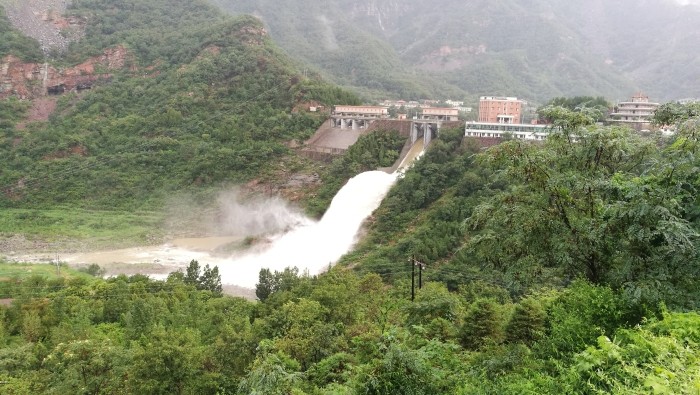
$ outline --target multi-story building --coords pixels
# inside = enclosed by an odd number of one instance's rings
[[[548,126],[544,125],[524,124],[487,123],[478,122],[466,122],[465,133],[465,137],[490,138],[502,139],[508,137],[515,139],[528,140],[545,140],[548,135]]]
[[[479,102],[479,114],[478,121],[485,123],[516,124],[520,124],[522,121],[522,114],[523,102],[514,97],[504,97],[482,96]]]
[[[420,119],[429,120],[452,121],[458,121],[459,111],[457,108],[435,107],[426,107],[422,109]]]
[[[380,106],[362,106],[336,105],[331,116],[331,123],[332,127],[344,129],[348,128],[353,129],[367,129],[373,120],[389,118],[388,107]]]
[[[445,100],[445,104],[446,104],[452,107],[460,107],[464,106],[464,101]]]
[[[336,105],[335,108],[334,115],[343,116],[350,116],[372,118],[388,118],[388,108],[383,106],[358,106],[340,105]]]
[[[608,121],[611,124],[626,125],[638,131],[651,129],[651,119],[656,109],[661,105],[658,103],[650,102],[648,96],[641,93],[637,93],[628,101],[618,102],[613,111],[609,116]]]

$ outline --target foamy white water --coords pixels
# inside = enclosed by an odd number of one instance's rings
[[[134,265],[133,271],[149,275],[154,278],[164,279],[170,271],[184,270],[192,259],[198,260],[201,268],[205,265],[218,266],[222,277],[222,283],[254,288],[258,281],[259,271],[265,267],[273,271],[281,271],[288,267],[296,267],[301,271],[314,275],[326,270],[353,247],[362,223],[379,205],[390,188],[403,171],[421,155],[424,148],[420,139],[409,152],[396,173],[390,174],[379,171],[364,172],[349,180],[334,198],[326,214],[320,221],[314,222],[274,199],[254,204],[246,203],[240,207],[235,194],[221,198],[224,216],[228,222],[222,223],[231,237],[212,237],[197,239],[179,239],[165,245],[65,255],[60,257],[61,261],[76,264],[98,263],[110,270],[111,265],[118,264]],[[255,252],[226,258],[212,253],[217,247],[265,231],[283,231],[292,227],[291,231],[273,236],[270,242],[257,247]],[[38,255],[22,257],[12,256],[6,258],[24,262],[50,262],[56,254]],[[119,270],[130,271],[122,265]]]
[[[379,205],[391,186],[396,180],[396,174],[389,174],[379,171],[369,171],[358,175],[348,181],[335,197],[326,213],[320,221],[298,227],[274,240],[266,251],[234,258],[228,263],[218,266],[224,283],[253,288],[257,282],[260,270],[264,268],[280,271],[287,267],[296,267],[313,275],[326,270],[353,246],[356,240],[356,235],[362,223]]]
[[[296,267],[301,271],[314,275],[326,270],[353,246],[362,223],[378,206],[400,173],[389,174],[379,171],[370,171],[355,176],[337,193],[323,218],[316,222],[292,212],[284,214],[282,222],[294,227],[291,231],[270,237],[270,242],[257,247],[247,254],[226,258],[211,254],[216,246],[242,239],[241,236],[194,239],[180,239],[164,245],[139,247],[117,250],[70,254],[61,256],[61,260],[73,264],[97,263],[109,269],[114,264],[133,264],[137,271],[157,279],[165,279],[169,271],[184,270],[192,259],[198,260],[201,268],[205,265],[218,266],[222,277],[222,283],[254,288],[259,278],[259,272],[263,267],[275,271],[281,271],[288,267]],[[54,256],[21,257],[20,261],[50,261]],[[256,206],[254,211],[262,220],[269,211]],[[246,223],[251,221],[251,212],[244,215],[233,215]],[[271,207],[277,204],[271,199],[268,203]],[[146,262],[149,266],[141,267]]]

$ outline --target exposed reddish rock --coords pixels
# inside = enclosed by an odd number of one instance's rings
[[[46,97],[44,98],[40,98],[32,102],[32,106],[29,111],[28,121],[48,121],[49,117],[54,111],[57,105],[57,98],[53,97]]]
[[[26,121],[30,122],[39,121],[48,121],[51,114],[55,111],[57,103],[57,97],[46,97],[38,98],[32,101],[32,105],[29,111]],[[26,128],[26,122],[21,122],[16,125],[17,130],[22,130]]]
[[[17,57],[9,55],[0,60],[0,100],[13,95],[21,99],[32,99],[44,96],[48,94],[61,94],[65,92],[77,91],[91,88],[94,83],[101,79],[109,79],[112,75],[104,71],[122,69],[128,66],[132,71],[136,70],[131,57],[123,46],[106,49],[102,55],[91,58],[80,64],[70,68],[60,69],[48,64],[24,63]]]
[[[86,23],[84,19],[74,16],[70,16],[66,18],[56,13],[51,15],[51,20],[56,28],[60,30],[71,29],[78,29],[82,30]]]

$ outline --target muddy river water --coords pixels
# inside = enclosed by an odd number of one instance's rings
[[[144,274],[156,279],[165,279],[169,273],[179,270],[185,270],[191,260],[197,260],[200,265],[218,266],[221,276],[222,284],[253,289],[258,280],[259,271],[263,268],[280,271],[288,267],[297,267],[300,273],[315,275],[326,270],[353,246],[362,223],[378,206],[398,175],[378,171],[369,171],[354,177],[336,195],[323,218],[319,222],[306,218],[296,221],[294,225],[279,232],[260,237],[252,246],[244,246],[246,240],[242,237],[215,237],[176,239],[164,244],[155,246],[143,246],[116,250],[55,254],[34,254],[30,256],[10,256],[11,260],[26,262],[51,262],[57,259],[72,266],[97,264],[105,269],[107,275],[132,274]]]
[[[218,266],[221,276],[222,284],[239,288],[254,289],[261,268],[280,271],[288,267],[297,267],[301,273],[317,274],[326,270],[352,248],[363,222],[378,206],[390,188],[401,175],[403,168],[414,161],[424,149],[420,140],[407,155],[397,172],[370,171],[355,176],[337,193],[323,218],[316,221],[296,215],[281,215],[275,210],[274,218],[287,218],[281,222],[289,226],[276,226],[277,231],[263,236],[251,234],[246,236],[255,236],[256,243],[247,243],[245,236],[190,238],[176,239],[162,245],[137,247],[107,251],[101,251],[56,255],[12,256],[11,260],[30,262],[49,262],[57,260],[75,266],[98,264],[106,270],[107,275],[132,274],[144,274],[156,279],[165,279],[169,273],[179,270],[185,270],[191,260],[197,260],[200,265]],[[266,209],[271,203],[253,207],[236,208],[231,215],[233,225],[255,223],[254,219],[265,217]],[[255,229],[259,227],[247,225],[246,228]]]
[[[211,266],[225,264],[225,259],[214,252],[219,248],[233,242],[240,241],[241,237],[207,237],[203,238],[189,238],[177,239],[159,246],[146,246],[107,251],[98,251],[63,255],[59,259],[73,265],[78,265],[95,263],[105,268],[111,274],[132,274],[137,273],[147,274],[157,277],[164,274],[186,268],[191,260],[197,260],[201,266],[207,264]]]

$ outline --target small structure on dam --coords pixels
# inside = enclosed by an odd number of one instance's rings
[[[332,128],[359,130],[370,130],[370,126],[377,120],[386,120],[390,118],[388,106],[358,106],[336,105],[330,119]],[[459,110],[455,108],[441,107],[423,107],[418,114],[411,120],[400,120],[411,124],[409,136],[412,144],[422,137],[426,146],[438,135],[442,122],[451,122],[458,121]]]
[[[389,119],[388,107],[380,106],[360,106],[336,105],[331,115],[331,122],[333,127],[343,129],[349,128],[353,130],[362,129],[367,129],[372,121],[379,119]]]
[[[312,158],[330,161],[333,156],[342,154],[364,134],[371,133],[375,130],[396,130],[412,144],[421,139],[426,147],[438,135],[441,127],[460,127],[464,124],[458,120],[459,109],[446,107],[422,107],[412,119],[392,119],[389,113],[389,107],[383,106],[363,106],[335,105],[330,117],[304,145],[300,152]]]
[[[458,121],[458,109],[454,108],[432,107],[425,107],[427,108],[422,108],[420,114],[410,121],[411,123],[411,143],[415,143],[419,138],[423,138],[425,147],[435,138],[439,135],[439,130],[444,122],[454,122]]]

